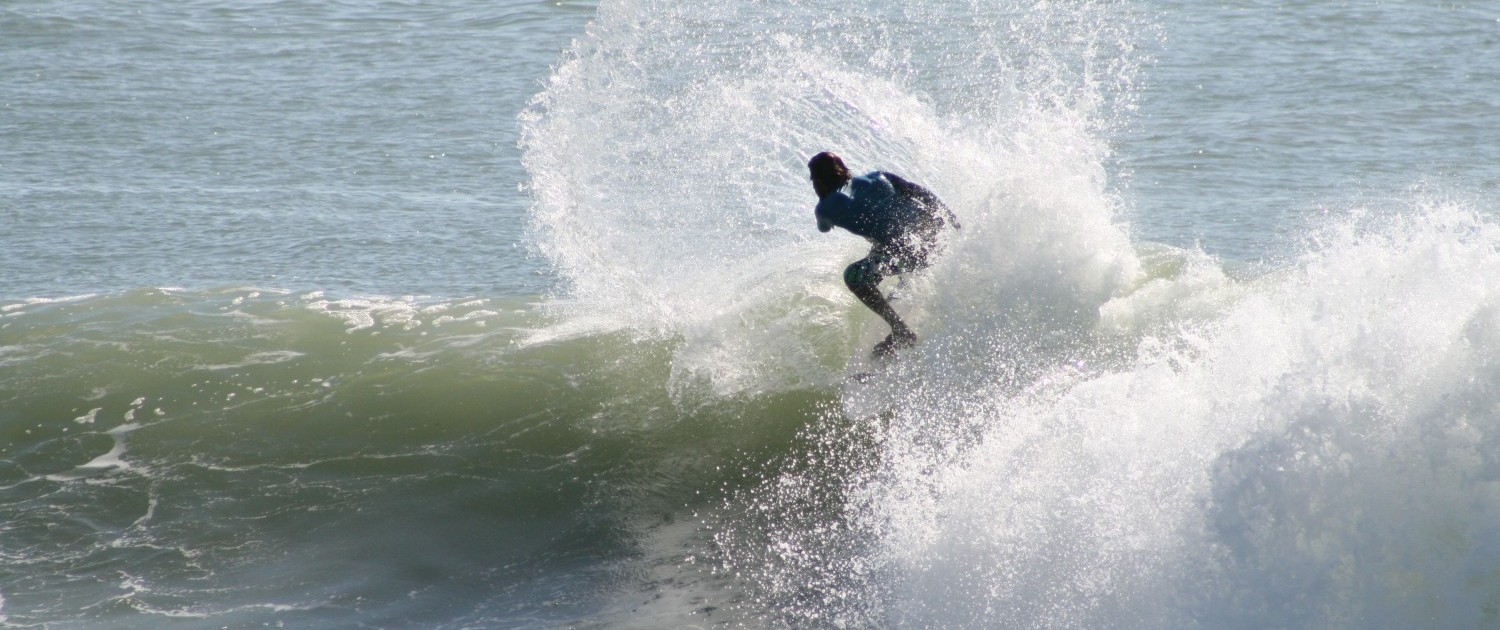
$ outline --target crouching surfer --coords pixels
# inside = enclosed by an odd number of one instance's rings
[[[823,233],[839,226],[872,242],[870,254],[845,268],[844,281],[853,294],[890,325],[891,334],[874,348],[875,357],[886,357],[915,343],[916,335],[898,316],[879,289],[879,283],[887,276],[915,271],[926,267],[938,247],[938,236],[945,226],[960,227],[951,211],[929,190],[889,172],[877,171],[853,177],[841,157],[831,152],[821,152],[811,158],[808,164],[814,189],[819,198],[815,211],[818,228]]]

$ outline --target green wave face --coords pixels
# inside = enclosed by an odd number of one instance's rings
[[[335,622],[370,600],[392,619],[444,619],[476,590],[492,590],[476,619],[514,607],[564,619],[595,605],[592,592],[618,581],[619,564],[639,552],[633,531],[711,500],[702,491],[745,482],[740,463],[768,460],[786,449],[800,427],[833,397],[827,390],[801,389],[740,400],[685,401],[671,391],[670,343],[635,341],[620,333],[537,342],[548,317],[527,301],[384,299],[336,300],[320,295],[234,288],[207,292],[155,290],[6,304],[0,325],[5,371],[0,383],[0,484],[4,492],[3,546],[14,568],[3,594],[13,622],[73,608],[102,623],[147,612],[222,623],[264,619],[273,605],[282,619]],[[538,572],[561,586],[546,597],[527,594]],[[406,597],[456,580],[469,586],[427,597]]]

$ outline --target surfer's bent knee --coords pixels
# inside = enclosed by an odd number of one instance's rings
[[[864,258],[849,265],[844,272],[844,280],[847,286],[853,289],[857,287],[873,286],[878,285],[882,278],[877,268],[877,264],[868,258]]]

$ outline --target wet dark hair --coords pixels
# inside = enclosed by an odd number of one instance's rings
[[[811,176],[816,179],[829,179],[846,180],[850,179],[851,175],[841,157],[834,153],[825,150],[813,156],[808,163]]]
[[[814,186],[820,197],[841,187],[851,179],[851,174],[840,156],[832,152],[824,151],[813,156],[807,163]]]

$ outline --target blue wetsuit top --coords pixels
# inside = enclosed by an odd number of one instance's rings
[[[853,177],[843,188],[822,198],[815,208],[819,231],[827,232],[836,226],[867,239],[878,245],[894,246],[911,234],[918,234],[929,239],[943,220],[936,215],[937,208],[921,198],[925,195],[935,201],[925,190],[888,172],[875,171],[865,175]],[[913,187],[925,194],[912,194]]]

